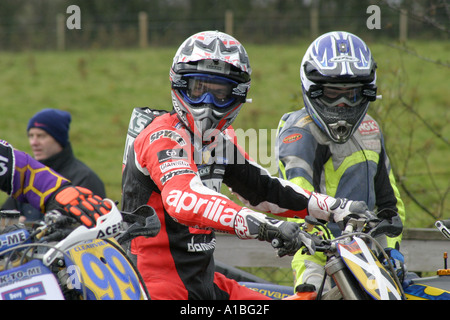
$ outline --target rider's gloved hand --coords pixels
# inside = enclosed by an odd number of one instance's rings
[[[280,258],[286,255],[292,256],[303,246],[305,247],[302,252],[313,255],[315,252],[315,245],[310,234],[304,231],[300,230],[298,234],[292,239],[280,241],[278,238],[272,240],[272,246],[278,250],[277,254]],[[288,222],[291,223],[293,222]]]
[[[362,217],[366,218],[369,217],[369,212],[366,203],[362,201],[354,201],[346,199],[336,198],[313,192],[309,200],[308,207],[308,214],[317,219],[328,221],[336,222],[342,230],[345,226],[347,220],[351,217],[357,218]]]
[[[257,239],[261,241],[266,241],[272,243],[275,239],[278,243],[274,246],[278,249],[278,256],[292,255],[300,249],[303,244],[302,240],[308,237],[301,233],[298,224],[290,221],[283,221],[271,218],[263,214],[251,210],[247,208],[244,208],[238,212],[235,218],[234,225],[235,232],[238,237],[242,239]]]
[[[102,199],[98,196],[93,194],[91,190],[81,187],[70,186],[60,191],[55,197],[56,202],[71,216],[81,223],[88,227],[92,227],[95,226],[96,220],[102,215],[109,213],[112,208],[111,203]]]

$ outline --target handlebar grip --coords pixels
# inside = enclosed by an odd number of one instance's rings
[[[445,219],[447,220],[440,220],[441,223],[445,225],[444,226],[450,229],[450,219]]]
[[[59,229],[47,236],[45,236],[39,239],[39,242],[45,242],[60,241],[69,235],[73,230],[71,229]]]

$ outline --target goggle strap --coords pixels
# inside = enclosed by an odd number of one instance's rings
[[[318,98],[323,95],[323,86],[319,85],[311,85],[310,88],[307,93],[308,97],[313,99]]]
[[[362,91],[362,95],[368,99],[370,101],[375,101],[377,98],[377,87],[374,85],[371,85],[367,86],[363,86]]]
[[[171,88],[174,89],[180,90],[187,89],[188,87],[188,83],[187,81],[183,79],[179,79],[179,80],[171,82]]]

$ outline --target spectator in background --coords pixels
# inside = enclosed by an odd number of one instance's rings
[[[71,114],[66,111],[54,109],[43,109],[34,115],[29,121],[27,128],[28,137],[34,158],[43,164],[51,168],[69,180],[75,185],[87,188],[102,198],[106,197],[105,187],[102,181],[94,171],[81,161],[75,157],[69,139],[69,128],[71,120]],[[25,203],[20,203],[11,197],[3,204],[2,209],[16,209],[20,211],[25,219],[33,221],[42,218],[42,213],[29,205]]]

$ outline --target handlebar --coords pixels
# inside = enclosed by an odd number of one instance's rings
[[[450,239],[450,219],[446,220],[439,220],[435,222],[435,225],[442,234],[448,239]]]
[[[47,251],[43,258],[43,263],[48,266],[58,257],[65,251],[76,244],[86,241],[98,239],[103,239],[115,236],[123,229],[123,220],[120,212],[113,201],[109,199],[105,199],[111,204],[112,208],[109,213],[98,218],[96,226],[89,229],[83,225],[78,227],[65,238]]]
[[[95,227],[89,229],[83,225],[74,228],[75,219],[61,214],[56,210],[47,213],[45,222],[26,224],[34,229],[28,233],[27,229],[16,228],[16,230],[27,231],[27,242],[33,241],[41,243],[48,242],[59,241],[45,253],[42,260],[44,264],[48,266],[58,257],[62,256],[63,252],[76,245],[82,242],[98,239],[104,239],[114,237],[121,244],[138,236],[153,237],[160,231],[160,222],[156,213],[152,207],[145,205],[138,208],[132,212],[120,212],[114,202],[109,199],[105,199],[111,203],[112,208],[109,213],[98,218]],[[123,225],[124,222],[131,223],[130,227],[124,230]],[[3,248],[0,242],[0,252],[11,248]],[[24,242],[14,244],[12,247],[19,245]],[[4,236],[8,236],[12,233],[5,233]]]
[[[159,233],[161,226],[159,219],[154,209],[150,206],[146,205],[142,205],[136,209],[132,212],[122,212],[124,222],[131,224],[124,233],[115,239],[121,244],[122,244],[134,238],[139,236],[150,237],[154,237]]]
[[[310,233],[316,252],[324,252],[330,250],[334,246],[334,242],[355,233],[364,234],[370,237],[375,238],[380,235],[385,235],[391,237],[395,237],[401,234],[403,227],[400,217],[394,212],[386,212],[376,215],[368,211],[366,217],[349,217],[345,222],[345,227],[342,232],[342,236],[331,241],[331,236],[327,228],[322,228],[325,232],[324,234]],[[321,226],[325,225],[308,215],[305,219],[304,229],[311,231],[313,227]]]

